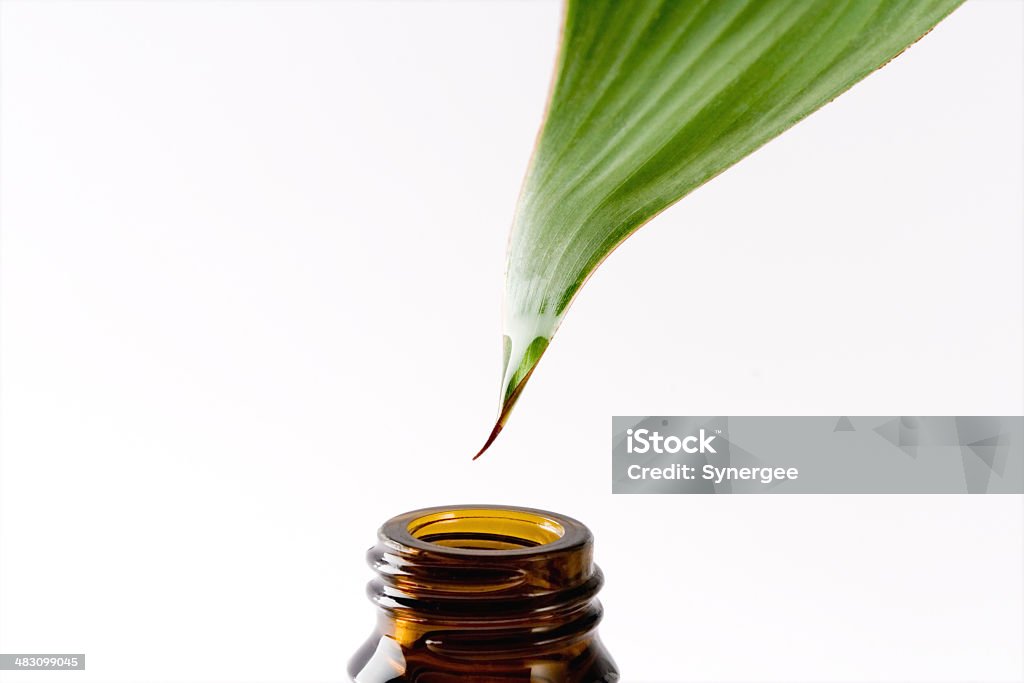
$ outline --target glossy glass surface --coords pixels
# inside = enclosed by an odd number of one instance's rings
[[[595,633],[603,612],[596,596],[604,578],[593,560],[593,536],[579,521],[558,514],[522,508],[478,506],[457,506],[414,511],[391,519],[380,528],[378,543],[368,553],[368,561],[378,576],[368,585],[368,594],[379,610],[377,627],[349,663],[349,676],[358,683],[405,682],[433,683],[529,681],[539,683],[589,683],[618,681],[617,668]]]

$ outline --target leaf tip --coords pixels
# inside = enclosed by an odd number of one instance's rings
[[[482,456],[485,451],[487,451],[494,442],[504,426],[500,419],[495,425],[483,446],[479,451],[471,460],[475,461]]]

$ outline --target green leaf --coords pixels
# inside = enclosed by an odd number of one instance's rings
[[[568,0],[560,51],[548,110],[516,210],[509,247],[506,280],[505,362],[499,419],[484,451],[498,434],[570,304],[587,278],[613,249],[655,215],[852,86],[913,43],[960,4],[961,0],[662,0]]]

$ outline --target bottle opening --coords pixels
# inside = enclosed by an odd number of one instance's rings
[[[415,538],[425,542],[449,548],[498,551],[540,547],[557,541],[565,535],[565,528],[556,521],[542,515],[516,509],[476,509],[469,508],[444,510],[412,519],[407,528],[409,533]]]
[[[465,503],[410,511],[386,520],[378,531],[378,543],[367,552],[367,561],[377,575],[369,582],[368,596],[379,609],[376,630],[349,667],[355,681],[530,681],[589,682],[618,680],[613,664],[595,634],[603,612],[597,596],[604,578],[593,560],[593,538],[586,526],[569,516],[537,509]]]

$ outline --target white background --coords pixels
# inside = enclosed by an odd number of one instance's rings
[[[1019,496],[611,496],[610,416],[614,414],[1022,414],[1022,3],[970,2],[888,67],[665,213],[616,252],[583,290],[498,444],[477,464],[471,461],[497,411],[502,273],[507,230],[548,87],[561,11],[556,3],[3,2],[2,8],[2,445],[0,468],[0,652],[86,652],[86,672],[2,674],[2,681],[335,681],[373,623],[363,553],[383,519],[419,506],[471,501],[520,504],[564,511],[590,524],[607,578],[603,635],[628,680],[739,681],[1021,681],[1023,499]]]

